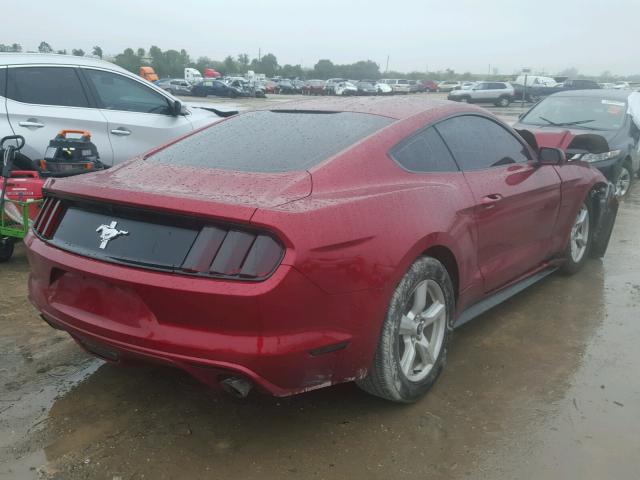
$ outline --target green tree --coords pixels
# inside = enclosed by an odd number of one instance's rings
[[[370,60],[359,61],[352,64],[342,65],[340,69],[342,72],[342,76],[351,79],[355,79],[359,80],[364,79],[377,79],[381,76],[378,64]]]
[[[570,67],[565,69],[558,72],[558,76],[564,76],[568,77],[572,79],[577,78],[579,74],[578,70],[574,67]]]
[[[101,47],[99,46],[94,46],[92,52],[93,55],[99,57],[101,60],[103,57],[103,51]]]
[[[85,54],[84,50],[82,49],[72,49],[72,55],[77,56],[84,56]]]
[[[121,67],[133,73],[138,73],[141,64],[141,60],[131,48],[127,48],[120,54],[115,57],[115,63]]]
[[[245,53],[244,53],[237,55],[237,65],[239,73],[243,73],[242,74],[246,73],[249,69],[250,62],[249,55]]]
[[[213,68],[212,65],[213,61],[208,57],[204,56],[198,58],[194,65],[192,63],[192,67],[197,69],[198,71],[203,72],[207,68]]]
[[[67,55],[67,53],[68,53],[66,49],[60,49],[62,50],[57,50],[56,53],[59,54],[63,55]]]
[[[145,57],[146,56],[146,52],[144,48],[138,48],[136,52],[137,56],[141,58]]]
[[[279,72],[283,77],[290,78],[303,78],[305,75],[305,73],[301,66],[302,65],[291,65],[287,64],[282,66]]]
[[[332,78],[336,76],[336,67],[331,60],[325,59],[320,59],[315,65],[313,69],[313,75],[320,79],[325,79]]]
[[[49,43],[42,41],[39,45],[38,47],[38,51],[41,53],[49,53],[53,52],[53,50]]]
[[[279,72],[279,67],[276,56],[271,53],[268,53],[262,57],[258,63],[259,67],[255,69],[257,73],[262,73],[269,77],[275,76]]]
[[[22,52],[22,47],[20,44],[14,43],[11,46],[11,50],[9,51],[16,52]]]
[[[239,71],[238,65],[232,56],[229,55],[224,59],[223,64],[223,70],[220,72],[227,75],[237,74]]]

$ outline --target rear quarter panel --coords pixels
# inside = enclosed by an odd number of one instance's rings
[[[391,293],[413,261],[431,246],[444,246],[456,256],[460,293],[480,282],[476,259],[476,231],[473,216],[473,198],[461,172],[413,174],[402,169],[386,154],[392,147],[412,132],[441,117],[436,110],[391,125],[370,138],[312,169],[313,192],[309,197],[269,210],[258,209],[251,222],[277,228],[289,247],[284,263],[291,265],[328,293],[333,294],[373,289],[383,292],[379,311],[385,312]]]

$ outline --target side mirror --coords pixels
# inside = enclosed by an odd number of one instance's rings
[[[171,107],[171,112],[172,116],[178,116],[182,114],[182,109],[183,105],[182,104],[179,100],[174,100]]]
[[[558,148],[541,147],[538,153],[539,163],[543,165],[560,165],[566,162],[566,156],[564,151]]]

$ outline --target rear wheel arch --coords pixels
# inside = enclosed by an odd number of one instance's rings
[[[428,256],[436,259],[444,266],[450,276],[454,291],[455,299],[457,301],[459,294],[459,269],[457,260],[453,252],[447,247],[440,245],[436,245],[430,247],[421,254],[421,256]]]

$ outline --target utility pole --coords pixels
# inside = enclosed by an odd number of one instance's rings
[[[259,48],[258,58],[258,62],[262,61],[261,60],[261,48]]]
[[[385,73],[388,72],[389,62],[389,54],[387,55],[386,64]]]

